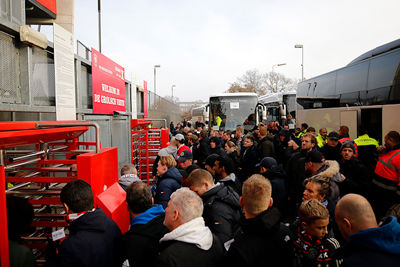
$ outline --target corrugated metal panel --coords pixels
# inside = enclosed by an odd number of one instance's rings
[[[83,120],[85,120],[98,123],[100,127],[100,137],[101,147],[110,147],[112,146],[111,137],[111,116],[88,115],[83,115]],[[81,141],[89,141],[94,142],[95,140],[95,133],[91,126],[88,131],[84,134],[82,138],[83,140]]]

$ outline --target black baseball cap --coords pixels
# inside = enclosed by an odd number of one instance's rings
[[[306,160],[306,162],[320,163],[324,162],[324,157],[322,153],[316,150],[311,150],[311,151],[307,153]]]
[[[271,169],[277,166],[278,166],[277,162],[274,158],[270,157],[264,157],[259,164],[256,165],[256,167],[263,167],[267,169]]]
[[[337,132],[333,131],[329,133],[327,137],[328,138],[334,140],[339,140],[339,134]]]

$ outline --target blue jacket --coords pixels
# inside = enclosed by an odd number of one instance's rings
[[[400,266],[400,225],[395,217],[388,217],[380,227],[363,230],[350,236],[348,244],[344,248],[343,266]]]
[[[146,224],[155,218],[165,213],[165,211],[161,205],[154,204],[152,207],[141,214],[137,216],[131,220],[131,226],[136,225],[142,224]]]
[[[167,207],[171,194],[175,191],[181,187],[181,181],[182,177],[180,173],[177,168],[173,167],[171,167],[162,176],[158,178],[155,199],[155,204],[161,204],[165,210],[166,206]]]

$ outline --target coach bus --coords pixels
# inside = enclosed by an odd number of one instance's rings
[[[212,127],[216,130],[235,130],[237,125],[243,125],[246,131],[252,130],[265,115],[265,108],[262,104],[258,103],[258,97],[256,93],[225,93],[211,96],[209,100],[209,107],[208,105],[209,113],[209,128]]]
[[[359,134],[360,126],[368,130],[370,135],[382,143],[382,137],[390,130],[400,130],[400,121],[398,117],[400,113],[400,38],[367,52],[350,62],[347,66],[304,81],[298,84],[297,93],[297,102],[296,121],[298,125],[304,121],[318,130],[323,127],[337,131],[342,124],[350,127],[350,138],[356,138]]]
[[[258,101],[265,106],[266,110],[266,121],[278,121],[282,125],[284,120],[286,119],[287,115],[291,114],[293,118],[295,118],[296,108],[296,91],[290,91],[288,92],[281,92],[263,95],[264,96],[260,96]]]

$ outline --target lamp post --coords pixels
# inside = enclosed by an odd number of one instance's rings
[[[101,43],[101,0],[98,0],[98,22],[99,26],[98,24],[99,29],[98,27],[99,43],[99,50],[100,54],[102,52]]]
[[[278,66],[284,66],[287,64],[285,63],[281,63],[279,64],[274,64],[272,67],[272,72],[274,72],[274,67],[278,67],[276,66],[280,67]]]
[[[162,66],[158,65],[154,65],[154,92],[156,95],[156,68],[160,68]]]
[[[302,50],[302,65],[301,63],[302,71],[302,82],[304,79],[304,48],[302,44],[297,44],[293,47],[297,48],[301,48]]]
[[[174,94],[173,93],[174,87],[176,87],[176,85],[172,85],[171,87],[172,97],[171,98],[174,103],[174,99],[172,98],[174,98]]]

